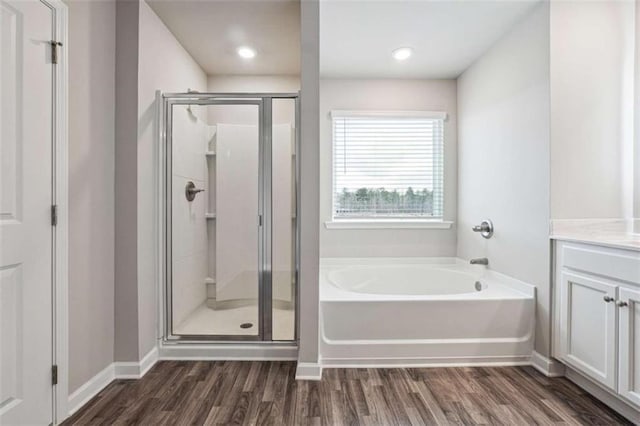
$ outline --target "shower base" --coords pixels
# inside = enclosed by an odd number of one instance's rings
[[[258,331],[258,310],[256,305],[244,306],[213,310],[204,303],[186,317],[184,321],[174,329],[174,334],[179,335],[256,335]],[[280,309],[276,307],[273,310],[273,340],[294,340],[294,331],[295,311],[291,309]],[[242,324],[253,323],[252,327],[242,328]]]

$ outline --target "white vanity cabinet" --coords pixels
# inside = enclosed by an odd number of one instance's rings
[[[619,311],[619,375],[618,392],[629,401],[640,407],[640,288],[624,288],[624,287],[619,289],[618,303],[621,305]]]
[[[554,356],[571,368],[587,377],[631,405],[640,408],[640,251],[626,250],[581,243],[557,241],[555,247],[554,328]]]

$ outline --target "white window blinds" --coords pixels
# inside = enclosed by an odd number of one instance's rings
[[[337,219],[357,218],[370,219],[378,218],[443,219],[443,182],[444,113],[409,112],[405,113],[366,113],[333,111],[332,115],[333,125],[333,217]]]

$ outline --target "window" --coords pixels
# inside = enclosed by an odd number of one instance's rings
[[[411,220],[443,220],[443,153],[445,113],[417,112],[357,112],[333,111],[332,115],[333,127],[333,219],[392,220],[400,221]]]

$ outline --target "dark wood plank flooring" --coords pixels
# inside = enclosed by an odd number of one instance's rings
[[[295,362],[195,362],[161,361],[142,380],[116,380],[63,424],[68,425],[116,424],[173,425],[262,424],[285,425],[352,425],[493,424],[514,425],[537,424],[629,424],[623,418],[564,378],[549,379],[530,367],[387,369],[325,369],[322,381],[295,381]]]

